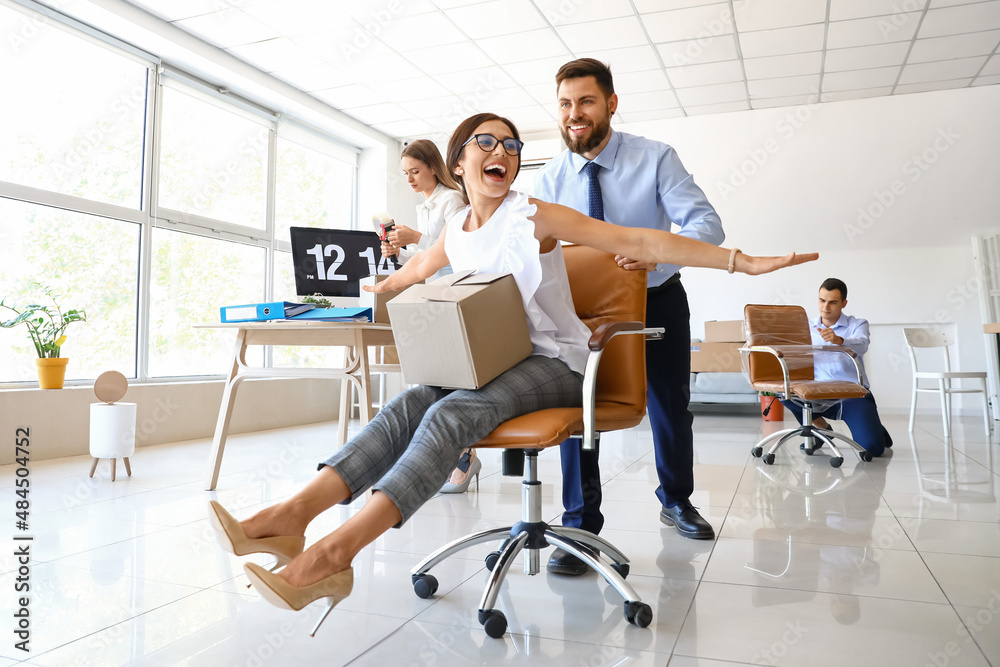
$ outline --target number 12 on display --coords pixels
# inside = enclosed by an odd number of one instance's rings
[[[317,276],[317,280],[344,281],[350,280],[348,275],[336,272],[344,262],[345,252],[341,246],[334,244],[323,245],[318,243],[305,252],[315,257]],[[367,260],[369,269],[368,275],[390,275],[395,271],[395,267],[391,265],[386,257],[382,256],[376,266],[375,249],[368,247],[358,253],[359,257]],[[332,258],[328,271],[323,257]]]

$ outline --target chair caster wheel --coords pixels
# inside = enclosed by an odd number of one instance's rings
[[[818,448],[814,447],[804,447],[803,450],[805,454],[809,456],[813,456],[815,452]]]
[[[422,599],[427,599],[434,595],[438,588],[438,581],[433,575],[427,574],[417,574],[412,576],[412,582],[415,594]]]
[[[612,563],[611,566],[623,579],[626,579],[630,571],[630,565],[627,563]]]
[[[774,463],[775,459],[775,454],[771,453],[767,453],[762,458],[765,464],[770,465]]]
[[[873,456],[868,452],[860,452],[859,455],[861,460],[867,462],[869,462],[873,460]]]
[[[758,446],[751,448],[751,453],[753,457],[759,458],[762,456],[763,452],[763,448]]]
[[[507,630],[507,621],[503,613],[497,610],[479,610],[479,620],[487,634],[492,638],[501,638]]]
[[[830,459],[830,463],[831,467],[838,468],[843,464],[844,459],[841,457],[834,457]]]
[[[486,556],[485,561],[486,566],[489,571],[493,571],[500,557],[501,553],[499,550],[491,552]]]
[[[649,605],[642,602],[630,601],[624,602],[624,616],[628,622],[639,627],[645,628],[652,622],[652,611]]]

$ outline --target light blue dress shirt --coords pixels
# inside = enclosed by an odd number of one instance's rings
[[[858,357],[857,361],[860,367],[863,387],[870,388],[865,370],[863,358],[870,344],[870,334],[868,320],[842,314],[832,328],[836,335],[844,339],[843,345],[854,351]],[[857,382],[857,373],[853,363],[849,356],[841,352],[817,352],[814,356],[814,376],[816,380],[832,380]],[[819,315],[810,324],[812,343],[816,345],[829,345],[819,333],[819,329],[826,328],[822,321]]]
[[[612,130],[608,143],[594,161],[602,167],[598,177],[603,196],[605,220],[618,225],[671,230],[671,223],[678,225],[677,234],[717,245],[721,244],[725,237],[720,218],[704,193],[684,167],[675,150],[664,143]],[[542,167],[534,180],[534,196],[541,200],[563,205],[588,214],[588,177],[583,167],[589,162],[581,155],[565,150]],[[658,264],[655,272],[648,272],[648,287],[660,285],[681,268],[672,264]]]

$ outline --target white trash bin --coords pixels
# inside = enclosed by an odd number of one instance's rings
[[[133,455],[135,448],[135,439],[137,403],[93,403],[90,412],[90,453],[94,460],[90,472],[92,478],[101,458],[111,459],[111,479],[115,482],[116,472],[116,459],[123,458],[127,475],[131,475],[129,457]]]

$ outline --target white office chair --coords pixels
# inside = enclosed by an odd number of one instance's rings
[[[944,434],[945,438],[950,435],[950,418],[951,398],[952,394],[981,393],[983,397],[984,425],[987,441],[990,437],[990,423],[985,372],[951,372],[949,349],[956,342],[949,333],[938,329],[904,327],[903,331],[910,357],[913,370],[913,379],[909,427],[909,431],[913,433],[917,397],[918,393],[936,393],[940,395]],[[919,371],[915,348],[943,348],[944,372]],[[978,379],[982,388],[957,387],[952,386],[952,379]],[[936,381],[936,386],[920,386],[920,380]]]

